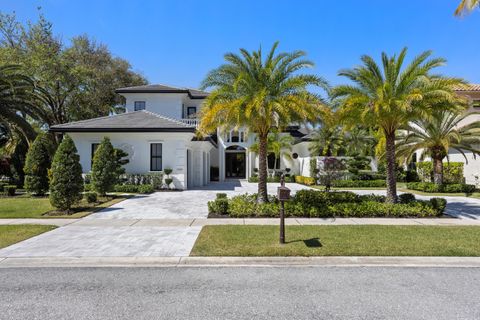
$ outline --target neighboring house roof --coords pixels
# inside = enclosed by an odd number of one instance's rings
[[[119,88],[114,91],[117,93],[184,93],[188,94],[191,99],[205,99],[209,93],[207,92],[195,89],[187,88],[176,87],[158,84],[153,84],[151,85],[147,85]]]
[[[480,84],[466,84],[464,85],[460,85],[455,88],[455,91],[462,92],[480,92]]]
[[[195,132],[196,128],[174,119],[168,118],[146,110],[142,110],[140,111],[130,112],[109,116],[73,122],[57,125],[50,127],[50,131],[55,132]]]

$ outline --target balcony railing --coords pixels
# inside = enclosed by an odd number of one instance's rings
[[[180,119],[180,123],[181,122],[188,125],[193,127],[198,128],[200,122],[198,118],[182,118],[184,119]]]

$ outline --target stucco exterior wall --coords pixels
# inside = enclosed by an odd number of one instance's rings
[[[112,143],[115,148],[120,148],[128,153],[129,162],[125,167],[127,173],[136,173],[141,174],[150,173],[150,143],[162,143],[162,169],[169,168],[173,170],[172,177],[176,188],[182,189],[186,189],[186,175],[187,177],[186,159],[187,145],[193,136],[191,133],[70,133],[80,156],[80,161],[84,174],[91,171],[92,144],[101,142],[104,136],[110,137]]]

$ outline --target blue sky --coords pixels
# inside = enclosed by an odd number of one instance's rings
[[[42,7],[42,11],[65,41],[76,35],[86,33],[98,41],[107,44],[113,53],[130,61],[134,69],[144,74],[151,83],[162,83],[182,86],[197,87],[207,72],[222,63],[224,52],[235,51],[242,47],[250,50],[257,49],[260,45],[268,49],[274,41],[279,40],[281,50],[288,51],[298,49],[307,51],[308,57],[317,64],[311,72],[321,75],[334,85],[346,81],[336,75],[339,69],[351,67],[358,64],[360,55],[368,54],[378,58],[381,52],[396,53],[403,47],[408,45],[410,56],[428,49],[448,60],[448,65],[439,71],[445,74],[461,77],[471,82],[480,83],[480,10],[463,18],[453,17],[453,11],[460,0],[396,0],[288,1],[284,0],[268,1],[259,0],[227,1],[151,0],[147,1],[101,0],[94,1],[86,0],[3,0],[1,10],[5,12],[15,11],[20,20],[36,20],[38,6]]]

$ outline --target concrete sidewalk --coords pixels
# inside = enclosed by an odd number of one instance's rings
[[[103,227],[199,227],[207,225],[278,225],[280,219],[276,218],[237,218],[201,219],[198,219],[0,219],[0,225],[38,224],[45,225],[68,226]],[[286,225],[439,225],[480,226],[480,219],[437,218],[335,218],[286,218]]]
[[[368,256],[304,257],[196,257],[182,256],[180,257],[22,257],[0,258],[0,268],[29,267],[289,267],[293,266],[314,267],[456,267],[480,268],[480,257],[401,257],[397,256],[387,257]]]

